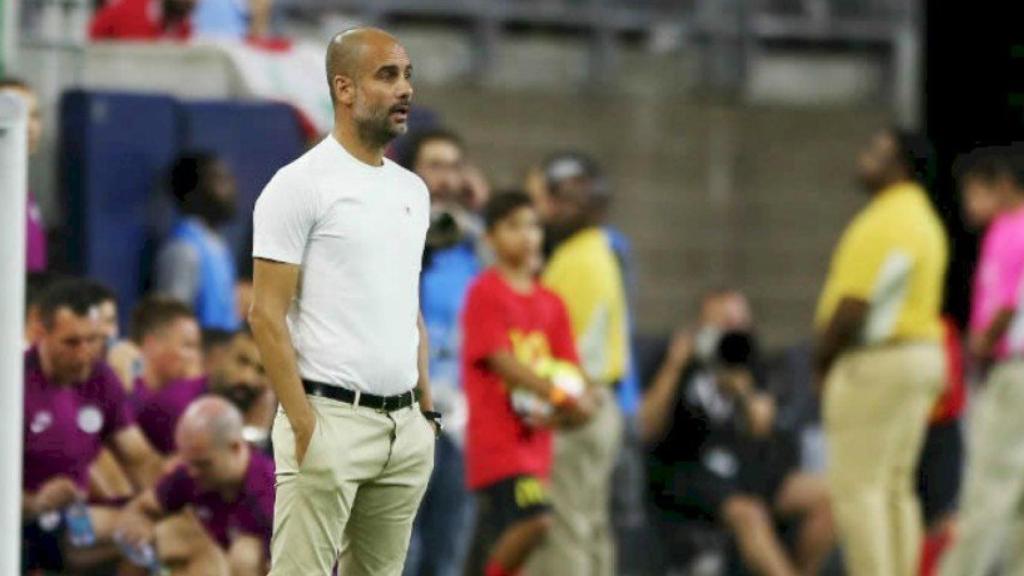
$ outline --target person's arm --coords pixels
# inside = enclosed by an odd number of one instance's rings
[[[153,486],[164,472],[164,461],[160,454],[155,450],[137,425],[133,425],[122,429],[113,436],[113,447],[135,486],[141,489]]]
[[[231,576],[260,576],[267,573],[263,540],[255,536],[246,534],[235,537],[228,550],[228,560]]]
[[[416,388],[419,392],[419,402],[421,410],[428,411],[433,411],[433,403],[430,389],[429,378],[429,339],[428,334],[422,314],[420,313],[417,319],[417,326],[419,334],[418,355],[417,361],[418,371],[418,379]]]
[[[669,425],[670,416],[685,367],[692,357],[693,339],[689,333],[681,332],[674,337],[665,360],[647,391],[643,394],[638,414],[639,435],[642,442],[651,443],[663,436]]]
[[[272,11],[272,0],[249,0],[249,37],[258,39],[269,36]]]
[[[996,346],[1008,329],[1013,320],[1015,313],[1013,308],[1006,307],[1001,309],[983,331],[971,333],[969,340],[969,351],[972,356],[980,360],[988,360],[994,355]]]
[[[725,383],[727,391],[739,402],[749,434],[755,438],[762,439],[768,437],[774,428],[776,412],[776,404],[774,398],[769,394],[757,389],[754,385],[753,376],[747,372],[740,375],[734,375],[726,379]]]
[[[286,320],[287,313],[296,292],[300,270],[298,265],[256,258],[254,262],[253,303],[249,315],[249,323],[261,355],[270,383],[295,433],[296,460],[301,464],[316,424],[315,414],[306,396],[298,370],[294,349]]]
[[[185,303],[190,304],[194,302],[199,289],[200,277],[200,256],[194,247],[186,242],[177,239],[164,247],[158,255],[155,287],[157,292],[171,297]]]
[[[116,519],[115,536],[131,546],[138,546],[152,541],[154,536],[154,524],[166,516],[167,512],[161,504],[154,489],[148,489],[130,502],[121,510]]]
[[[84,500],[85,494],[71,479],[65,476],[57,476],[46,482],[35,493],[22,491],[22,521],[32,520],[47,512],[59,510],[68,506],[76,500]]]
[[[837,358],[856,343],[861,333],[869,311],[869,305],[867,301],[860,298],[850,297],[843,297],[823,332],[819,335],[815,347],[815,372],[819,388]]]

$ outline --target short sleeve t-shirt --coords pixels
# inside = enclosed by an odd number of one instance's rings
[[[1020,303],[1024,293],[1021,280],[1024,276],[1024,208],[998,216],[990,225],[982,242],[979,262],[975,273],[970,324],[971,331],[978,333],[985,331],[1002,309],[1014,310],[1014,316],[1005,335],[997,344],[995,351],[996,359],[1003,359],[1011,355],[1024,353],[1024,312]]]
[[[393,395],[411,390],[417,382],[419,282],[426,233],[429,223],[429,193],[420,178],[385,158],[382,166],[371,166],[354,158],[331,134],[300,158],[279,171],[261,193],[254,211],[253,257],[297,265],[301,268],[299,286],[288,315],[289,330],[296,350],[299,373],[303,378],[379,395]]]
[[[274,463],[269,457],[256,450],[250,450],[250,461],[240,490],[233,500],[226,500],[219,492],[203,488],[191,477],[184,466],[180,466],[162,478],[155,488],[157,501],[166,512],[175,513],[187,506],[191,507],[211,537],[224,548],[229,547],[234,538],[242,535],[257,536],[269,547],[273,523],[274,495]]]
[[[67,476],[84,490],[88,482],[88,468],[106,443],[117,433],[134,424],[134,417],[122,385],[111,368],[104,363],[98,363],[84,381],[69,386],[58,386],[48,380],[42,369],[38,349],[34,348],[26,352],[24,358],[24,378],[25,384],[24,405],[23,488],[29,492],[37,490],[48,480],[59,475]]]
[[[605,232],[598,228],[589,228],[577,233],[556,249],[543,275],[543,283],[563,299],[568,310],[583,369],[591,378],[604,384],[615,384],[625,376],[629,365],[629,325],[627,304],[621,268]]]
[[[205,377],[172,382],[159,390],[151,390],[140,379],[136,380],[130,399],[139,426],[155,449],[166,456],[175,450],[175,431],[179,419],[190,404],[207,391],[207,383]]]
[[[816,327],[821,331],[827,326],[843,298],[850,297],[866,300],[870,308],[859,343],[866,345],[879,344],[900,340],[942,342],[941,306],[948,255],[947,239],[943,226],[924,189],[914,183],[900,183],[878,193],[845,230],[831,262],[829,273],[819,301],[815,321]]]
[[[570,321],[566,309],[557,295],[538,285],[528,294],[516,292],[492,269],[482,274],[471,287],[467,296],[463,318],[464,343],[462,353],[464,382],[469,408],[466,448],[467,484],[477,490],[514,475],[531,475],[546,478],[551,470],[551,430],[529,426],[514,412],[509,389],[497,374],[488,369],[486,359],[497,352],[509,351],[528,366],[547,358],[556,358],[578,364]]]

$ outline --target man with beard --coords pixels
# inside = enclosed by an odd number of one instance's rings
[[[156,290],[188,304],[193,308],[202,327],[235,330],[239,324],[235,302],[236,267],[232,253],[218,229],[232,218],[236,209],[236,189],[234,177],[225,163],[210,153],[195,152],[181,155],[171,168],[170,187],[182,215],[159,253],[157,263]]]
[[[554,523],[548,539],[528,565],[529,574],[571,574],[610,575],[616,572],[616,548],[610,516],[612,492],[612,473],[619,455],[623,436],[623,417],[614,395],[628,371],[630,360],[628,337],[629,321],[621,269],[608,237],[601,225],[611,196],[598,170],[585,170],[550,190],[548,231],[552,239],[553,253],[543,275],[543,283],[563,299],[569,314],[582,370],[595,391],[599,407],[590,421],[575,429],[558,431],[554,443],[554,462],[551,474],[551,500],[554,511]]]
[[[277,487],[271,575],[328,575],[337,561],[340,574],[397,576],[402,570],[414,519],[433,467],[435,435],[441,426],[429,393],[428,340],[419,307],[419,277],[429,218],[429,192],[421,179],[383,156],[388,142],[406,132],[412,94],[410,58],[394,37],[376,28],[357,28],[335,35],[327,49],[326,70],[335,116],[333,132],[296,161],[278,171],[259,197],[254,214],[254,288],[250,322],[273,389],[281,404],[273,429]]]
[[[246,440],[261,448],[266,448],[269,440],[269,434],[276,407],[276,399],[269,386],[258,348],[252,334],[246,327],[234,334],[230,340],[222,360],[211,367],[207,379],[209,392],[222,396],[233,404],[242,413],[244,426],[243,431]]]
[[[948,254],[944,229],[920,181],[929,164],[929,148],[922,138],[893,128],[876,134],[859,158],[859,180],[872,199],[846,229],[835,252],[816,315],[815,369],[822,388],[823,421],[829,459],[827,474],[834,512],[850,576],[909,576],[917,573],[923,528],[919,503],[913,489],[915,467],[923,445],[929,414],[944,385],[946,366],[940,312]]]

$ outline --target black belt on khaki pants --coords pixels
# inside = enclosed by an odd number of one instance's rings
[[[303,386],[306,393],[311,396],[315,396],[386,412],[393,412],[413,405],[419,398],[419,389],[414,389],[401,394],[390,396],[381,396],[365,393],[361,393],[335,385],[327,384],[303,379]]]

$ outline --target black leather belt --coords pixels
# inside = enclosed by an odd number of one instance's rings
[[[345,403],[352,404],[384,412],[393,412],[413,405],[419,398],[419,389],[414,389],[404,393],[392,396],[381,396],[364,393],[360,393],[338,386],[307,380],[302,380],[305,391],[308,395],[321,397]]]

